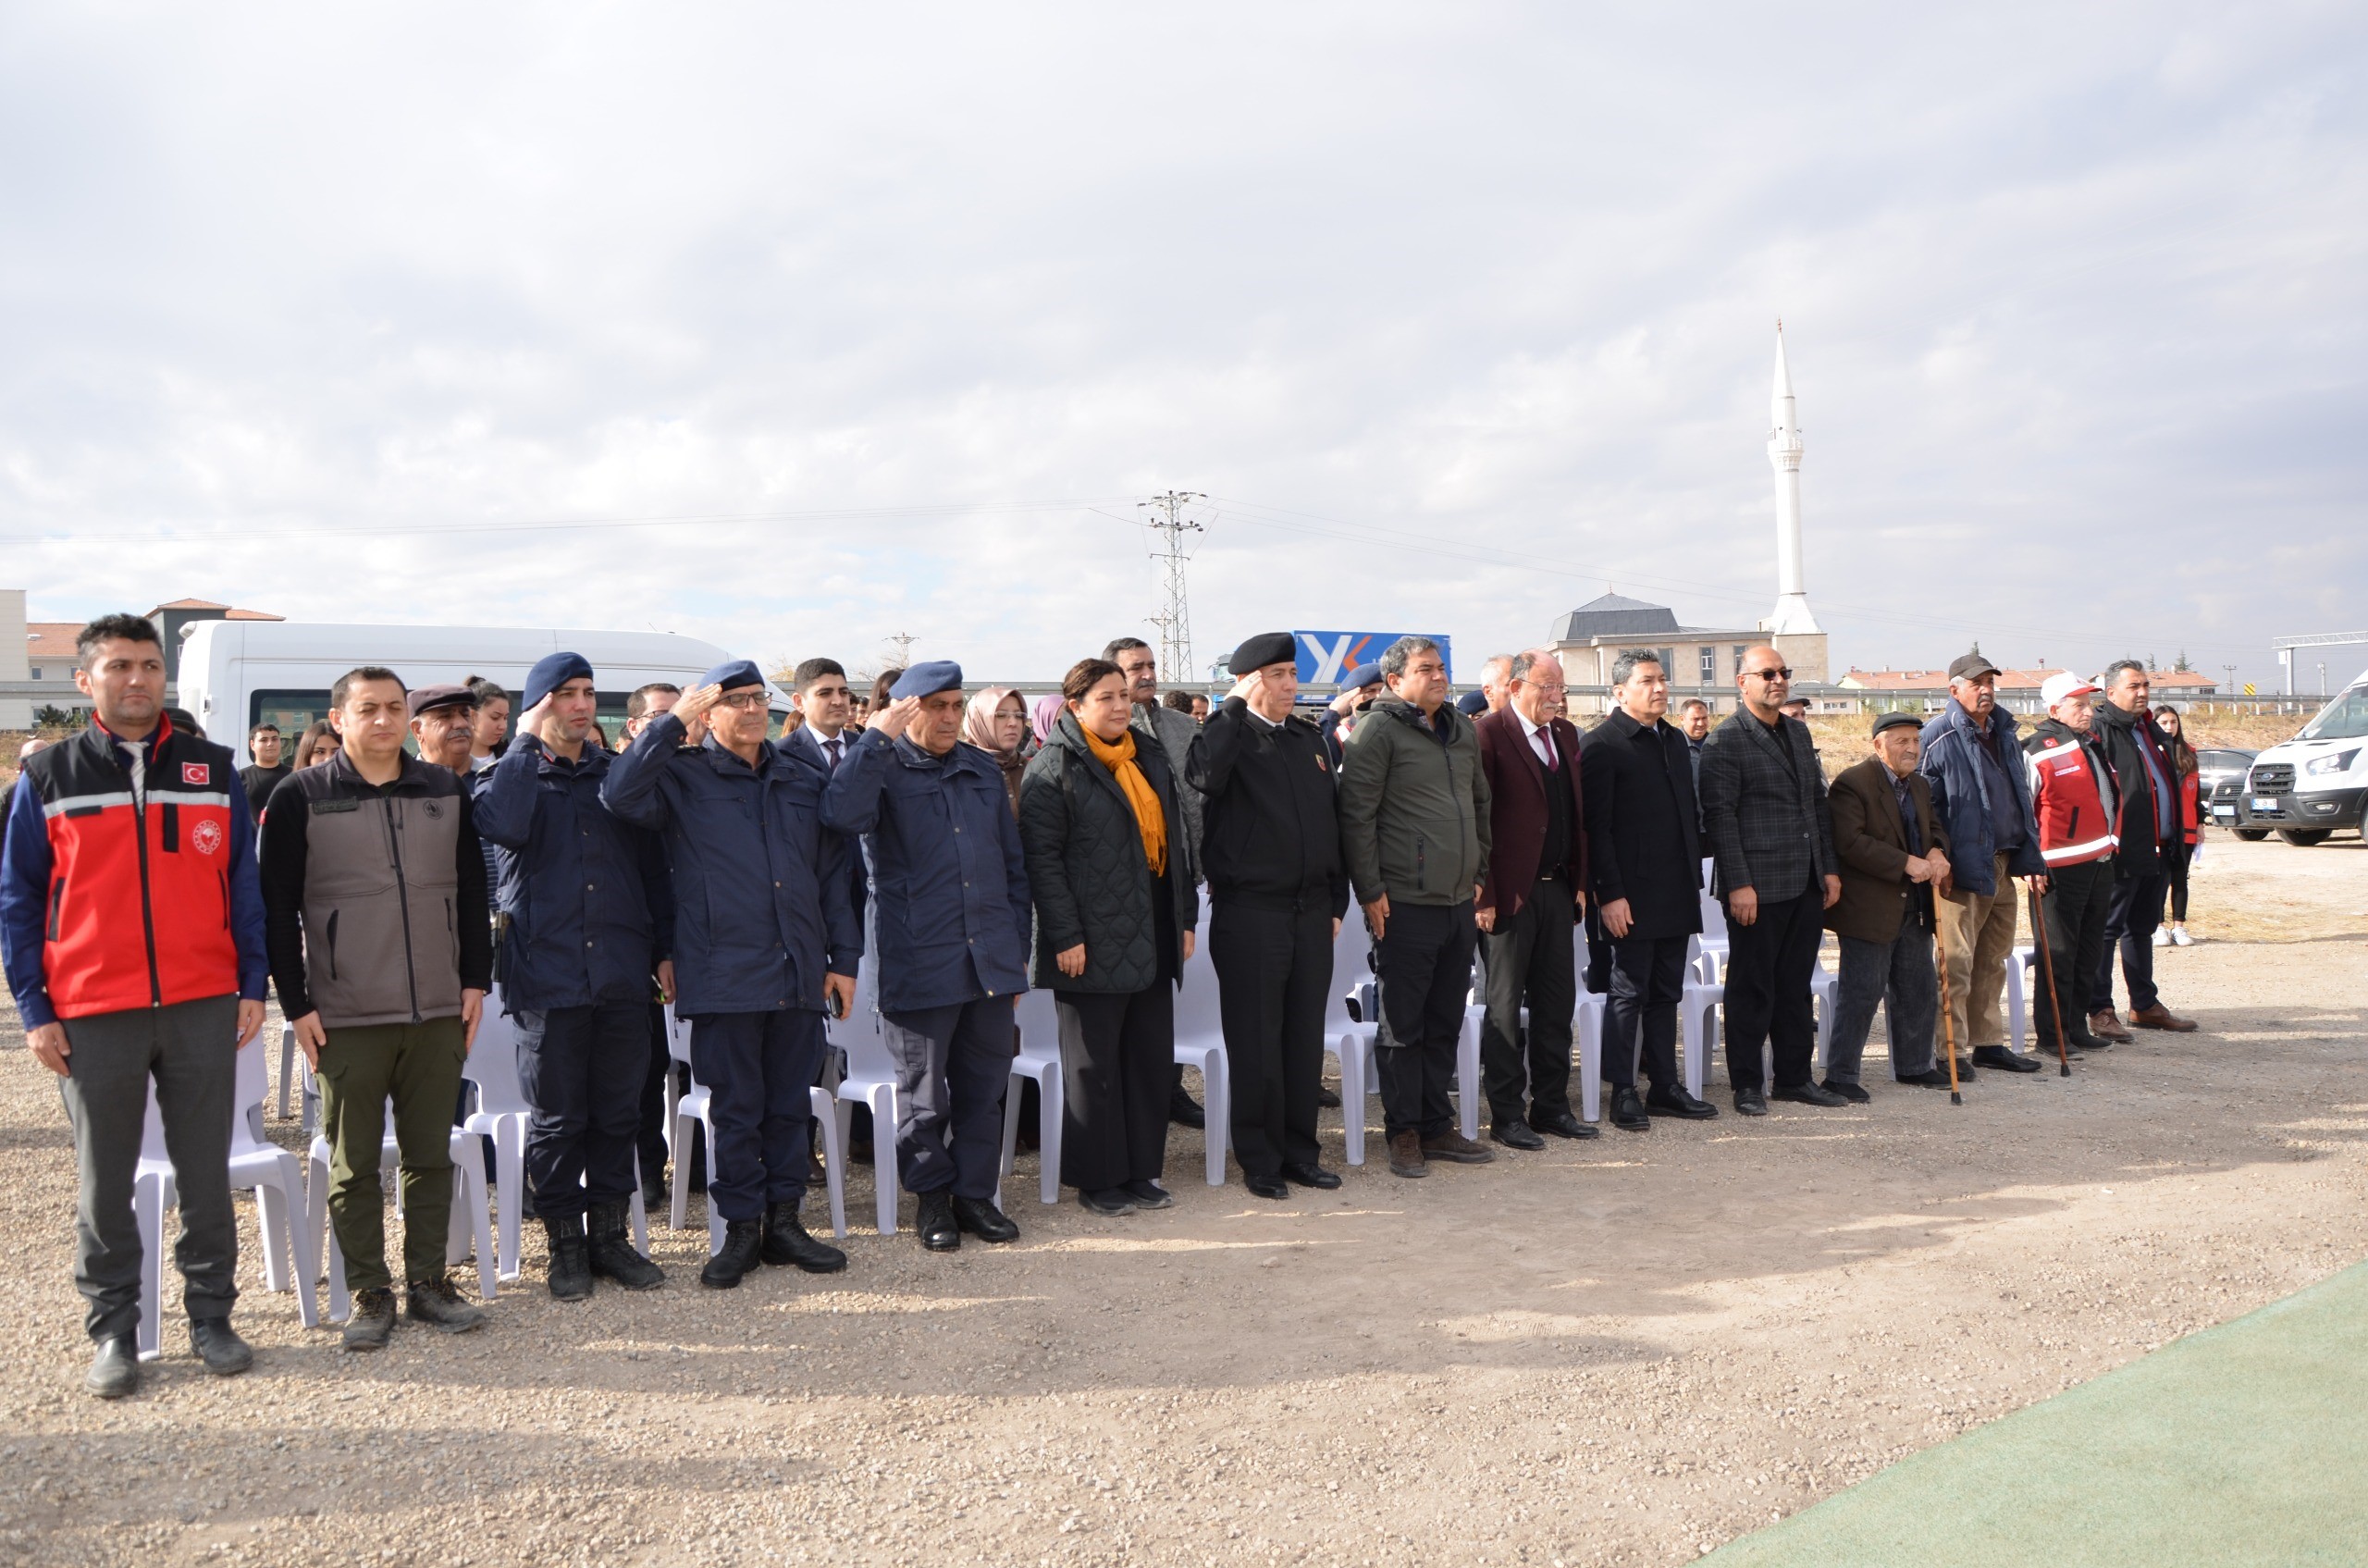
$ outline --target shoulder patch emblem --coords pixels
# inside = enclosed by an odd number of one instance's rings
[[[181,780],[184,784],[204,786],[210,783],[210,765],[205,763],[193,763],[186,762],[181,765]]]
[[[424,814],[431,820],[440,820],[444,813],[445,809],[444,802],[439,799],[428,799],[422,803]]]
[[[199,821],[192,829],[191,834],[191,845],[198,853],[210,856],[219,852],[224,841],[224,833],[219,822],[209,817]]]

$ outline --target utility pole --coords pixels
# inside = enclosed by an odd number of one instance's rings
[[[917,639],[914,635],[900,633],[889,635],[885,640],[898,647],[897,664],[898,668],[910,668],[910,648]]]
[[[1208,500],[1204,493],[1170,490],[1138,504],[1153,537],[1153,556],[1163,568],[1163,609],[1149,620],[1161,630],[1160,670],[1168,680],[1190,681],[1192,665],[1185,566],[1190,557],[1183,536],[1206,531],[1201,523],[1184,515],[1189,504]]]

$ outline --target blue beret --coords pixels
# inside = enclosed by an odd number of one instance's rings
[[[1459,710],[1468,716],[1476,717],[1487,711],[1487,701],[1484,693],[1471,692],[1457,699],[1456,706]]]
[[[958,690],[964,684],[963,673],[958,663],[951,661],[934,661],[915,664],[895,681],[890,691],[891,700],[902,700],[908,698],[924,698],[949,690]]]
[[[575,678],[593,679],[594,672],[588,661],[578,653],[561,651],[548,655],[536,662],[530,672],[522,693],[521,704],[522,711],[530,710],[568,680]]]
[[[700,685],[718,686],[725,690],[750,685],[764,685],[762,674],[753,661],[743,659],[726,661],[712,668],[700,678]]]
[[[1343,690],[1360,690],[1382,683],[1382,673],[1378,662],[1369,662],[1356,667],[1344,676],[1340,684]]]

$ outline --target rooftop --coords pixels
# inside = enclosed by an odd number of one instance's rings
[[[1551,640],[1557,644],[1582,644],[1599,639],[1712,635],[1723,637],[1745,634],[1731,628],[1682,626],[1672,610],[1610,592],[1565,614],[1557,621]]]

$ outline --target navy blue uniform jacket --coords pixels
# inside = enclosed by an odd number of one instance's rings
[[[766,741],[753,768],[709,737],[699,748],[684,748],[684,724],[670,712],[653,721],[610,768],[600,796],[611,812],[662,834],[675,903],[674,954],[677,1013],[686,1017],[788,1009],[824,1010],[824,974],[856,975],[863,946],[862,929],[848,895],[847,843],[822,824],[823,770]]]
[[[495,766],[475,775],[474,820],[481,840],[497,847],[498,908],[508,921],[496,969],[507,1009],[541,1010],[648,999],[654,965],[671,955],[674,905],[659,835],[619,819],[600,800],[600,790],[614,759],[608,752],[587,746],[580,762],[572,764],[548,751],[537,737],[521,735]]]
[[[831,781],[824,801],[823,819],[842,833],[863,835],[870,851],[875,893],[881,1011],[893,1015],[1026,991],[1031,904],[1022,847],[1002,771],[986,752],[960,742],[942,759],[909,741],[867,729]]]

